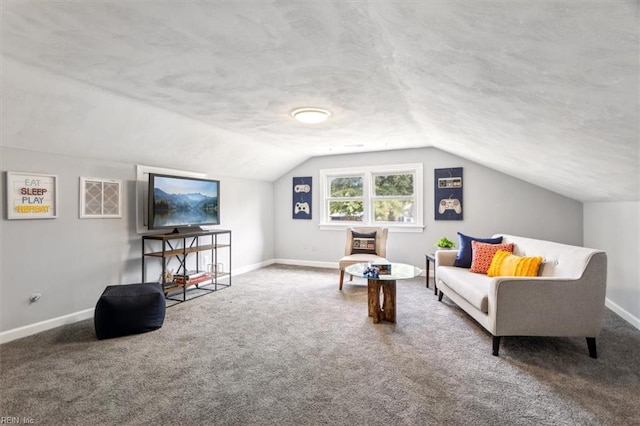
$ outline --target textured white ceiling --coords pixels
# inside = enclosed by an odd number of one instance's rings
[[[119,1],[2,1],[2,57],[32,66],[179,114],[224,132],[226,156],[236,162],[239,176],[245,172],[243,165],[254,169],[254,177],[273,180],[311,156],[429,146],[434,146],[581,201],[636,201],[640,199],[639,106],[639,1],[497,2],[315,1],[159,2]],[[288,114],[298,106],[322,106],[334,112],[329,122],[313,126],[298,124]],[[199,144],[194,156],[207,156],[206,148]],[[142,140],[148,150],[153,150],[153,140]],[[180,146],[181,155],[188,154],[189,145]],[[124,148],[120,158],[131,158]],[[163,149],[165,156],[177,154]]]

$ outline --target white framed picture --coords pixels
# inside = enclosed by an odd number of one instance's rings
[[[57,189],[57,175],[16,172],[6,172],[6,179],[7,189],[6,193],[7,219],[47,219],[56,218],[58,214]]]
[[[121,191],[122,183],[120,180],[80,177],[80,207],[79,205],[80,218],[122,218],[121,205]]]

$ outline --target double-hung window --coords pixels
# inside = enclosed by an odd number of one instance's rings
[[[364,205],[365,199],[364,189],[365,178],[365,174],[347,173],[327,176],[327,180],[328,192],[325,205],[328,209],[328,216],[327,218],[329,222],[362,222],[366,220],[364,216],[365,209]]]
[[[399,165],[377,166],[342,169],[330,169],[320,170],[320,179],[322,187],[322,197],[321,226],[327,228],[345,226],[382,226],[410,230],[421,231],[423,226],[423,204],[422,197],[423,189],[422,164],[401,164]]]

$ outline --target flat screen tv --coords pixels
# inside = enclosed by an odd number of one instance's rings
[[[220,224],[220,182],[215,180],[159,174],[149,173],[148,206],[148,226],[149,230],[172,229],[174,233],[185,229],[198,230],[202,226]]]

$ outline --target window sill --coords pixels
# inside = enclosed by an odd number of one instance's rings
[[[422,225],[418,225],[414,224],[408,225],[379,224],[368,224],[352,223],[346,224],[320,223],[319,226],[319,230],[324,231],[343,231],[348,228],[355,227],[383,227],[388,228],[390,233],[422,233],[425,227]]]

